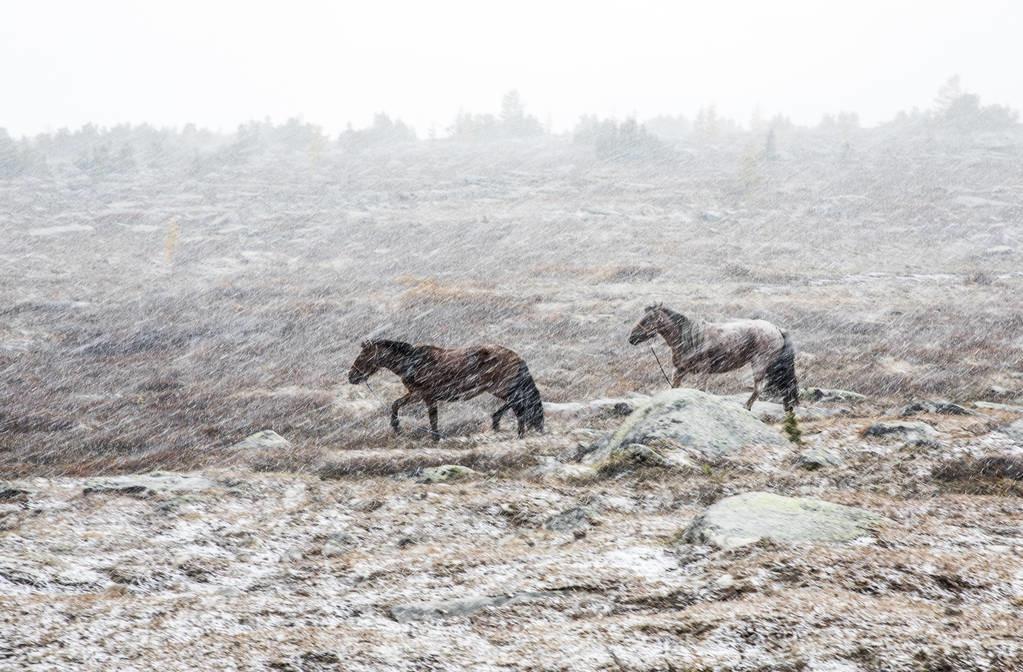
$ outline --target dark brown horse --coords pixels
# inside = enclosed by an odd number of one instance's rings
[[[409,393],[392,403],[390,421],[395,433],[399,433],[398,411],[409,402],[421,401],[427,406],[432,438],[439,440],[437,402],[467,400],[488,392],[505,402],[492,416],[493,430],[498,431],[501,417],[510,407],[517,416],[519,437],[523,436],[527,426],[543,433],[544,413],[539,392],[525,362],[514,352],[501,346],[489,345],[468,348],[448,349],[389,340],[374,340],[361,343],[362,350],[354,362],[349,374],[351,384],[363,383],[380,368],[386,368],[400,377]]]
[[[760,394],[762,383],[766,382],[765,392],[782,396],[785,411],[791,411],[798,402],[798,386],[794,364],[795,352],[788,335],[772,323],[762,320],[740,319],[717,323],[693,319],[658,304],[646,308],[644,315],[630,333],[629,343],[635,345],[660,334],[672,350],[674,371],[671,387],[679,387],[684,374],[692,373],[700,376],[728,372],[750,363],[753,369],[754,389],[746,405],[749,410]]]

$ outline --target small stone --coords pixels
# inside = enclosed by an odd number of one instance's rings
[[[483,475],[471,468],[460,465],[448,464],[444,465],[423,469],[418,480],[420,483],[443,483],[469,480]]]
[[[576,507],[562,512],[551,517],[546,520],[543,525],[544,528],[551,531],[564,532],[579,530],[590,527],[592,523],[592,515],[590,511],[582,507]]]
[[[321,554],[325,557],[331,558],[340,556],[350,551],[355,543],[354,538],[345,533],[333,533],[327,538],[322,547]]]
[[[933,427],[925,423],[917,421],[895,421],[891,422],[878,422],[871,425],[863,431],[863,437],[880,438],[898,438],[915,445],[928,445],[933,444],[939,435]]]
[[[722,590],[726,590],[732,588],[735,584],[734,577],[730,574],[724,574],[714,581],[715,588]]]
[[[813,447],[805,450],[800,453],[797,459],[797,463],[803,468],[811,471],[827,467],[838,467],[842,465],[843,461],[841,457],[833,451],[820,447]]]

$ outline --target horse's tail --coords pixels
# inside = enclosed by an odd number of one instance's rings
[[[524,361],[520,361],[517,375],[512,384],[512,391],[509,399],[516,414],[520,416],[527,427],[531,427],[542,433],[544,429],[544,410],[540,394],[533,378],[530,373],[527,365]]]
[[[776,394],[782,397],[785,412],[791,411],[798,403],[798,383],[795,368],[795,351],[791,341],[786,333],[782,332],[783,338],[783,347],[767,368],[765,392],[769,394]]]

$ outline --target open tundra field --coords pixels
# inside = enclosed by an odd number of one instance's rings
[[[488,143],[426,141],[353,151],[271,149],[251,157],[92,175],[55,160],[44,175],[0,181],[0,669],[541,670],[930,671],[1023,670],[1023,137],[906,140],[878,132],[832,143],[794,131],[768,161],[735,140],[675,146],[659,160],[596,160],[592,147],[556,138]],[[404,436],[390,435],[386,406],[404,392],[397,377],[382,371],[365,386],[349,386],[346,374],[362,340],[375,336],[448,346],[499,342],[524,356],[548,406],[545,435],[489,431],[494,398],[440,406],[441,442],[428,441],[422,407],[403,411]],[[797,347],[802,444],[785,439],[780,408],[769,400],[746,413],[734,395],[749,394],[748,371],[713,377],[705,393],[670,393],[649,348],[626,343],[645,306],[655,302],[708,319],[763,317],[786,329]],[[659,340],[654,347],[666,366],[671,354]]]

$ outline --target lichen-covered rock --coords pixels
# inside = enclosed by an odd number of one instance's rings
[[[765,539],[780,543],[821,542],[847,542],[870,535],[886,521],[883,517],[865,510],[810,498],[788,497],[766,492],[752,492],[733,496],[720,500],[695,519],[683,533],[682,540],[689,543],[710,544],[725,549],[735,548]]]
[[[939,436],[938,432],[931,425],[917,421],[887,421],[872,424],[863,431],[863,436],[871,438],[894,438],[903,440],[907,442],[920,445],[933,443]]]
[[[442,483],[467,480],[478,477],[482,474],[468,467],[452,464],[448,464],[423,469],[418,480],[423,483]]]
[[[749,445],[788,446],[785,438],[773,428],[760,421],[751,413],[728,399],[708,394],[695,389],[679,388],[660,393],[635,409],[611,437],[583,459],[590,463],[602,463],[632,444],[647,446],[674,445],[708,459],[717,459],[736,452]]]

